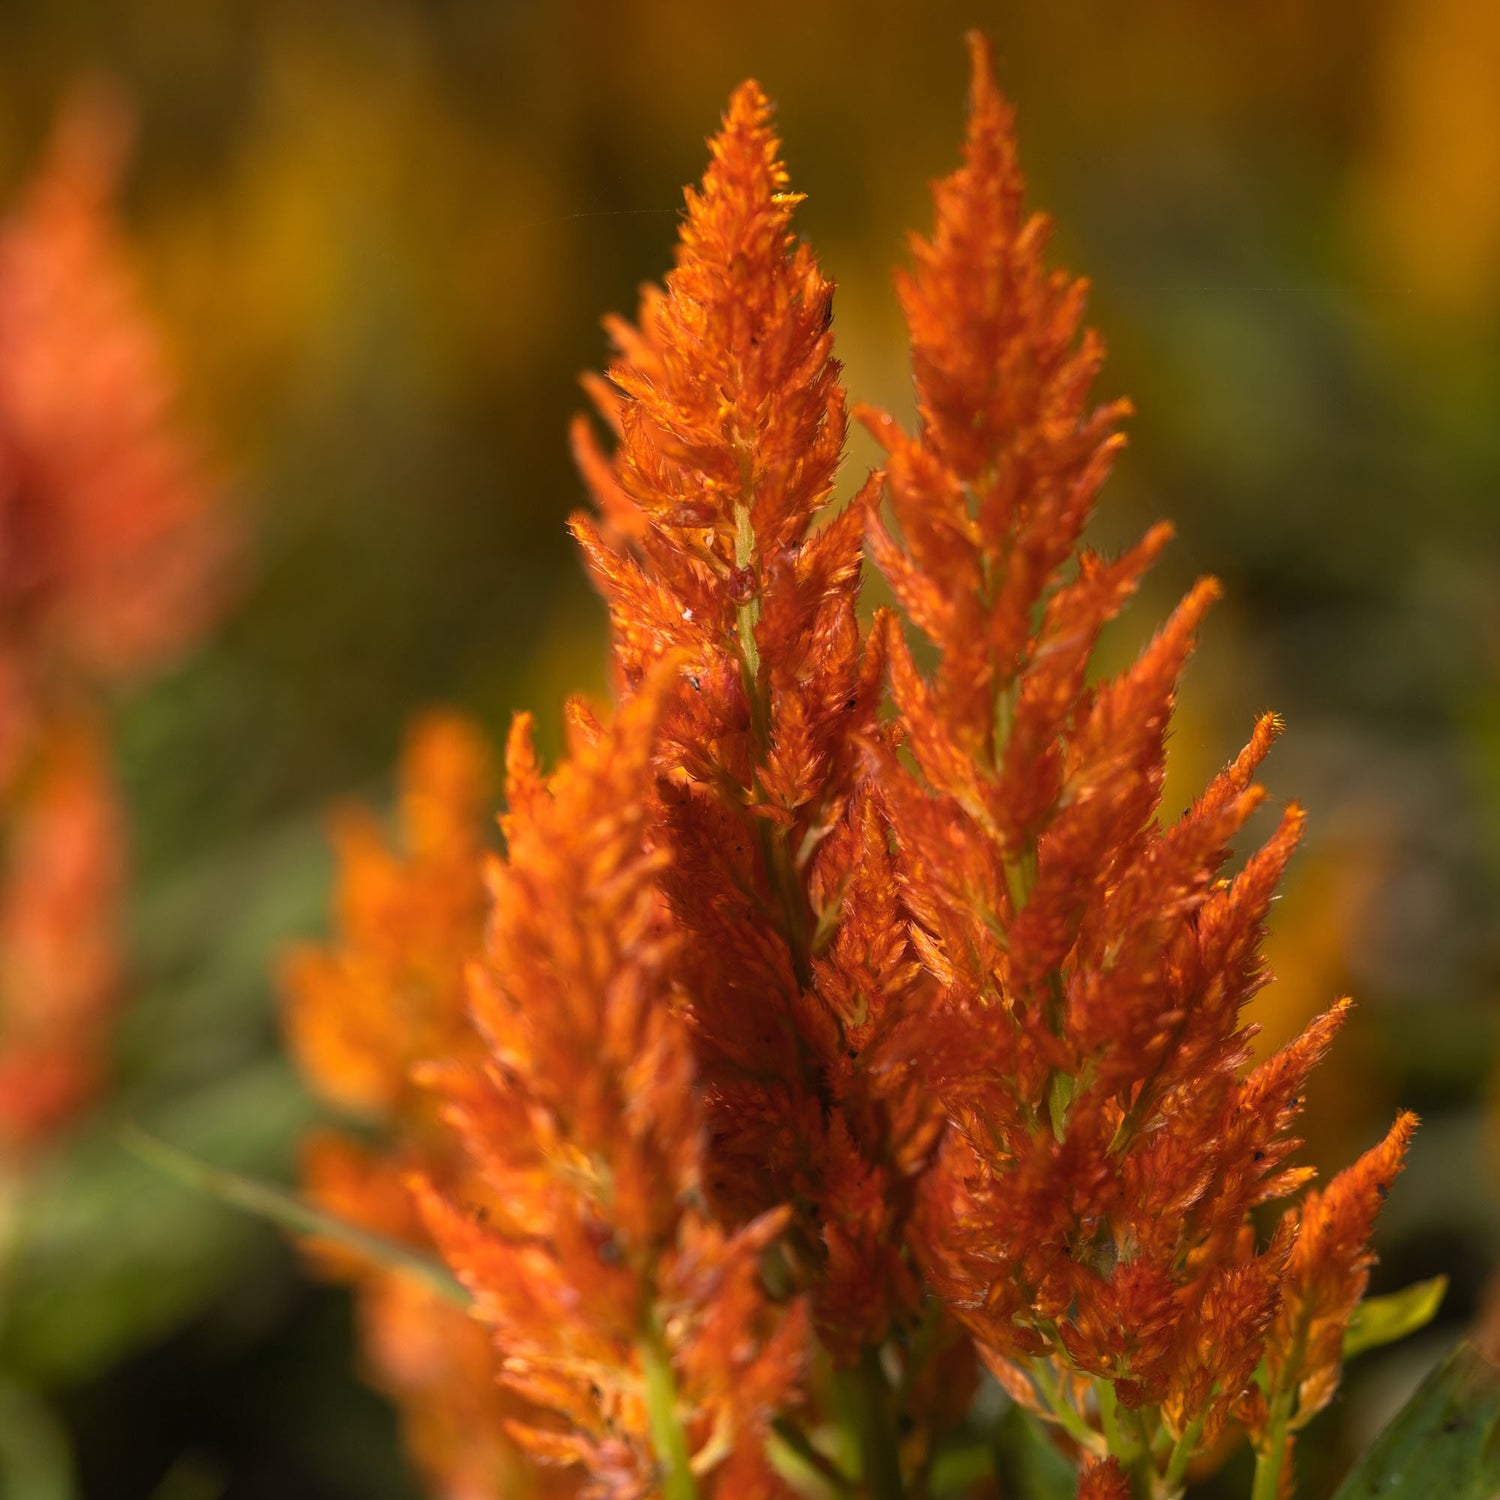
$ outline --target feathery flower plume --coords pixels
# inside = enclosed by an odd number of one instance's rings
[[[467,982],[473,1033],[463,1032],[451,953],[443,1001],[414,1018],[394,1007],[445,898],[392,885],[422,924],[394,911],[360,948],[386,955],[358,985],[322,972],[293,1011],[312,1068],[419,1145],[401,1155],[430,1237],[472,1294],[517,1412],[505,1425],[522,1450],[599,1498],[863,1494],[925,1494],[942,1438],[966,1413],[981,1360],[1016,1402],[1054,1423],[1087,1500],[1180,1495],[1189,1465],[1239,1422],[1259,1451],[1257,1500],[1282,1489],[1291,1434],[1332,1394],[1347,1322],[1365,1286],[1375,1209],[1401,1162],[1414,1119],[1263,1235],[1257,1210],[1294,1195],[1312,1174],[1291,1161],[1305,1081],[1343,1021],[1342,1002],[1256,1067],[1243,1008],[1265,980],[1261,927],[1303,821],[1295,807],[1231,879],[1228,848],[1264,797],[1252,778],[1281,727],[1272,715],[1179,820],[1157,818],[1177,682],[1217,585],[1200,581],[1128,670],[1092,685],[1093,648],[1170,536],[1161,526],[1116,560],[1080,542],[1115,453],[1125,404],[1090,401],[1103,344],[1082,326],[1085,284],[1045,265],[1046,220],[1025,215],[1010,116],[977,38],[965,165],[936,187],[937,226],[899,286],[912,338],[919,416],[915,433],[868,412],[886,467],[843,512],[826,514],[845,432],[827,283],[790,228],[794,205],[762,93],[748,82],[732,96],[701,190],[689,191],[675,268],[613,332],[618,358],[589,388],[617,443],[607,455],[581,420],[573,444],[599,513],[572,523],[611,614],[617,709],[570,705],[568,756],[544,775],[522,717],[507,750],[506,852],[488,866],[489,918]],[[924,675],[894,615],[862,631],[855,607],[864,536],[906,616],[931,642],[934,673]]]
[[[307,1081],[323,1100],[379,1132],[374,1146],[328,1130],[310,1139],[304,1152],[304,1190],[315,1205],[353,1224],[421,1247],[432,1245],[404,1182],[416,1170],[447,1190],[470,1194],[463,1157],[412,1074],[417,1064],[439,1057],[455,1065],[478,1062],[482,1047],[467,1014],[464,969],[482,939],[486,901],[482,867],[496,779],[491,752],[479,729],[453,714],[432,714],[414,724],[400,769],[400,820],[405,849],[392,851],[375,821],[361,810],[340,813],[334,829],[339,858],[338,939],[331,949],[304,947],[289,954],[282,977],[286,1037]],[[373,1382],[398,1404],[414,1464],[443,1500],[483,1500],[495,1494],[537,1491],[502,1424],[525,1409],[498,1385],[499,1365],[486,1331],[416,1278],[317,1246],[319,1264],[357,1287],[363,1351]]]
[[[445,1063],[431,1078],[485,1183],[482,1213],[426,1179],[416,1184],[434,1239],[474,1296],[477,1316],[495,1329],[505,1383],[539,1410],[536,1420],[509,1424],[521,1447],[540,1461],[578,1465],[587,1476],[583,1494],[616,1497],[690,1492],[694,1479],[715,1495],[769,1494],[781,1489],[765,1458],[769,1421],[794,1402],[804,1360],[805,1319],[798,1304],[777,1308],[760,1286],[759,1255],[780,1233],[786,1215],[775,1211],[730,1231],[698,1207],[706,1127],[673,962],[682,939],[660,890],[667,854],[651,845],[655,735],[679,667],[668,657],[606,729],[574,732],[570,757],[548,778],[536,769],[526,719],[519,720],[508,753],[507,857],[490,868],[492,911],[474,996],[474,1015],[488,1054],[481,1069]]]
[[[1062,1423],[1085,1450],[1115,1455],[1141,1491],[1175,1493],[1190,1461],[1238,1415],[1264,1444],[1280,1441],[1299,1380],[1298,1419],[1328,1398],[1343,1327],[1361,1290],[1373,1210],[1370,1190],[1340,1183],[1261,1243],[1249,1211],[1291,1193],[1309,1174],[1286,1166],[1303,1082],[1344,1014],[1339,1006],[1279,1055],[1249,1073],[1243,1007],[1266,978],[1257,948],[1269,901],[1302,826],[1297,808],[1233,880],[1218,879],[1231,840],[1263,797],[1250,780],[1280,726],[1263,717],[1246,749],[1175,824],[1155,821],[1176,682],[1217,584],[1201,580],[1130,669],[1093,688],[1086,675],[1093,646],[1169,536],[1160,526],[1115,562],[1079,544],[1120,439],[1125,403],[1091,404],[1103,344],[1082,322],[1086,284],[1045,265],[1048,221],[1025,213],[1010,110],[995,88],[986,44],[972,37],[973,84],[963,167],[935,187],[936,228],[898,284],[911,332],[920,424],[914,436],[876,412],[863,416],[887,452],[885,487],[900,539],[872,512],[870,544],[899,601],[938,653],[932,680],[917,671],[900,628],[889,629],[892,687],[916,770],[888,758],[880,784],[914,943],[933,979],[930,1080],[952,1121],[938,1169],[924,1179],[919,1251],[930,1283],[970,1329],[986,1362],[1017,1399]],[[1405,1116],[1360,1181],[1397,1171],[1413,1121]]]
[[[141,309],[109,211],[128,132],[121,103],[99,88],[78,91],[61,113],[43,166],[17,206],[0,221],[0,1158],[8,1158],[57,1128],[84,1103],[100,1074],[120,966],[116,928],[124,862],[123,821],[111,782],[99,700],[104,686],[138,678],[201,635],[222,603],[230,533],[193,443],[172,419],[175,396],[155,329]]]
[[[177,399],[156,331],[142,312],[109,211],[129,131],[124,105],[101,86],[79,91],[61,114],[43,167],[16,210],[0,225],[0,693],[0,778],[20,753],[20,733],[64,688],[141,676],[202,634],[223,605],[231,532],[200,453],[172,418]]]
[[[814,1286],[819,1330],[843,1360],[882,1342],[892,1317],[921,1303],[899,1232],[912,1184],[935,1144],[937,1119],[905,1074],[885,1065],[877,1051],[906,999],[917,967],[895,920],[883,832],[857,785],[878,727],[884,636],[864,640],[855,614],[867,493],[822,525],[845,439],[845,399],[831,351],[832,288],[790,228],[794,206],[763,93],[749,82],[733,94],[700,191],[689,190],[675,271],[643,294],[637,326],[609,321],[619,352],[607,379],[587,383],[619,443],[606,459],[582,420],[574,426],[575,449],[601,515],[572,522],[610,609],[616,679],[626,696],[666,652],[682,652],[684,685],[667,712],[655,761],[662,782],[663,824],[652,836],[673,855],[663,888],[684,937],[678,964],[714,1130],[707,1188],[718,1211],[738,1223],[789,1200],[797,1217],[787,1249]]]

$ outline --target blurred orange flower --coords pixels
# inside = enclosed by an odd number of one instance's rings
[[[60,116],[46,161],[17,208],[0,223],[0,1079],[1,1144],[13,1147],[61,1123],[85,1098],[101,1070],[120,964],[115,926],[125,859],[122,820],[109,777],[99,701],[106,685],[137,678],[198,638],[224,602],[232,532],[196,448],[172,417],[175,397],[155,328],[138,303],[109,207],[127,136],[123,106],[104,89],[81,89]]]
[[[478,728],[454,714],[431,714],[409,734],[400,774],[401,849],[390,848],[377,822],[363,810],[345,810],[334,824],[340,864],[335,945],[290,953],[283,971],[286,1036],[310,1084],[325,1101],[366,1121],[378,1134],[370,1147],[331,1130],[309,1140],[304,1155],[305,1191],[319,1207],[361,1227],[419,1245],[430,1244],[404,1181],[413,1171],[462,1194],[470,1190],[456,1145],[437,1122],[431,1096],[413,1081],[416,1064],[440,1057],[450,1066],[478,1059],[482,1046],[466,1014],[464,966],[481,942],[486,904],[482,865],[495,790],[494,756]],[[427,1287],[400,1273],[383,1272],[327,1246],[314,1250],[325,1271],[357,1285],[364,1355],[373,1381],[399,1404],[414,1461],[445,1500],[470,1500],[528,1491],[503,1424],[521,1409],[498,1385],[499,1363],[483,1330]]]

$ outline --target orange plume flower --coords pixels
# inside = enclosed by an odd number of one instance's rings
[[[425,1181],[418,1187],[434,1238],[475,1297],[476,1315],[495,1329],[505,1382],[540,1410],[540,1418],[510,1428],[537,1460],[581,1465],[589,1477],[584,1494],[620,1497],[648,1492],[659,1473],[688,1466],[716,1494],[775,1494],[782,1488],[764,1457],[770,1417],[794,1404],[804,1358],[805,1320],[797,1303],[777,1308],[759,1285],[759,1256],[781,1230],[785,1215],[775,1212],[728,1232],[696,1208],[706,1130],[681,1003],[671,979],[680,937],[659,889],[667,853],[651,846],[654,736],[678,667],[669,658],[609,727],[589,737],[575,730],[571,757],[550,777],[537,773],[524,718],[513,735],[508,760],[507,858],[491,868],[492,913],[474,997],[475,1020],[489,1053],[484,1069],[444,1067],[432,1078],[489,1191],[484,1216]]]
[[[607,460],[583,423],[575,426],[575,448],[603,518],[572,523],[612,613],[616,677],[626,694],[666,652],[682,652],[685,683],[666,714],[657,755],[664,823],[652,836],[673,852],[663,891],[685,935],[678,964],[714,1129],[707,1187],[719,1211],[740,1222],[788,1201],[796,1212],[793,1253],[809,1264],[820,1330],[842,1358],[882,1339],[892,1316],[922,1300],[900,1238],[911,1181],[936,1143],[937,1117],[877,1051],[913,992],[916,967],[892,906],[878,818],[854,792],[878,729],[884,635],[864,639],[855,613],[867,495],[822,524],[845,438],[844,395],[831,354],[832,288],[790,228],[794,206],[763,94],[750,82],[733,95],[700,192],[690,189],[675,271],[643,295],[637,327],[610,320],[620,357],[589,389],[620,441]]]
[[[617,707],[570,706],[568,755],[545,775],[520,717],[507,750],[505,853],[488,864],[488,920],[479,938],[471,844],[452,867],[369,857],[347,909],[367,930],[347,954],[306,964],[292,1029],[327,1093],[383,1115],[432,1240],[475,1299],[522,1451],[597,1497],[756,1497],[809,1488],[889,1499],[926,1492],[945,1436],[967,1413],[981,1364],[1013,1400],[1056,1424],[1088,1500],[1180,1495],[1188,1466],[1238,1422],[1262,1456],[1257,1495],[1282,1485],[1290,1436],[1333,1392],[1347,1323],[1366,1285],[1374,1216],[1416,1122],[1403,1114],[1384,1145],[1262,1230],[1264,1206],[1294,1198],[1312,1174],[1293,1162],[1304,1084],[1346,1016],[1341,1002],[1256,1066],[1243,1008],[1268,977],[1259,949],[1268,909],[1303,826],[1296,807],[1230,878],[1231,845],[1265,797],[1253,779],[1281,724],[1263,715],[1244,750],[1175,822],[1158,813],[1176,687],[1218,585],[1200,581],[1128,669],[1100,683],[1089,677],[1095,645],[1170,537],[1160,526],[1116,560],[1081,545],[1127,407],[1090,398],[1103,344],[1082,326],[1085,284],[1046,265],[1047,221],[1024,213],[1011,119],[977,38],[964,166],[936,187],[937,226],[899,286],[911,332],[919,417],[915,433],[866,411],[887,463],[852,504],[828,513],[846,422],[831,334],[832,290],[790,228],[794,206],[763,94],[750,82],[733,94],[701,190],[689,191],[675,268],[613,332],[618,357],[588,388],[617,441],[607,454],[581,419],[572,440],[598,512],[572,524],[610,612]],[[856,608],[865,538],[934,666],[926,673],[895,615],[862,627]],[[465,1023],[457,948],[472,942]],[[409,1008],[428,971],[445,976],[433,999]]]
[[[482,867],[495,775],[491,751],[478,729],[453,714],[433,714],[417,722],[408,738],[400,774],[400,820],[405,848],[391,850],[375,820],[361,810],[341,813],[334,826],[340,862],[336,946],[298,949],[288,956],[282,977],[286,1037],[310,1085],[328,1103],[377,1125],[389,1144],[369,1148],[332,1131],[310,1139],[304,1154],[304,1190],[319,1207],[366,1229],[421,1246],[431,1243],[404,1183],[415,1170],[455,1191],[467,1192],[463,1159],[412,1074],[417,1064],[439,1057],[456,1065],[477,1060],[482,1049],[467,1014],[464,967],[482,937],[486,901]],[[372,1380],[398,1404],[415,1464],[445,1500],[480,1500],[497,1492],[534,1491],[502,1426],[523,1408],[498,1387],[499,1364],[484,1330],[413,1277],[371,1267],[351,1255],[318,1247],[319,1263],[357,1287],[363,1347]]]
[[[124,105],[101,88],[80,91],[60,117],[45,164],[17,209],[0,226],[0,695],[0,769],[19,753],[18,734],[62,682],[137,677],[201,635],[223,607],[231,531],[200,453],[171,416],[177,400],[158,335],[140,309],[109,211],[128,132]]]
[[[1325,1212],[1316,1199],[1261,1245],[1248,1211],[1294,1190],[1308,1174],[1286,1167],[1302,1082],[1344,1013],[1333,1011],[1284,1052],[1251,1073],[1242,1008],[1266,977],[1257,949],[1269,901],[1302,825],[1297,808],[1233,880],[1217,880],[1233,838],[1263,797],[1250,780],[1280,726],[1264,717],[1245,751],[1174,825],[1155,821],[1176,682],[1217,584],[1202,580],[1130,669],[1094,688],[1085,675],[1095,642],[1169,535],[1161,526],[1114,563],[1078,544],[1120,439],[1124,402],[1090,405],[1103,344],[1081,325],[1086,284],[1045,266],[1046,219],[1024,214],[1009,108],[997,93],[985,44],[973,38],[973,87],[964,166],[936,187],[937,227],[899,287],[911,330],[920,424],[912,437],[880,414],[863,414],[888,453],[885,483],[900,540],[872,513],[870,543],[900,602],[938,652],[934,678],[918,673],[899,628],[890,631],[892,686],[916,771],[889,759],[880,786],[915,944],[933,981],[930,1078],[953,1122],[939,1170],[925,1178],[919,1247],[932,1286],[950,1301],[1009,1390],[1060,1420],[1095,1397],[1105,1424],[1097,1435],[1172,1483],[1237,1412],[1255,1424],[1267,1395],[1256,1369],[1310,1356],[1300,1410],[1308,1413],[1337,1368],[1337,1339],[1364,1284],[1356,1279],[1374,1216],[1354,1209],[1370,1195],[1336,1185],[1339,1251],[1306,1249]],[[1367,1174],[1390,1180],[1411,1129],[1407,1118]],[[1306,1338],[1325,1307],[1330,1331],[1314,1352]]]
[[[18,206],[0,220],[0,1158],[37,1143],[83,1106],[103,1070],[109,1019],[119,988],[117,913],[124,877],[124,823],[112,786],[99,703],[104,685],[136,679],[200,636],[223,603],[230,532],[195,446],[172,419],[175,397],[156,330],[139,305],[109,209],[126,136],[122,106],[101,90],[80,91],[61,113],[45,162]]]

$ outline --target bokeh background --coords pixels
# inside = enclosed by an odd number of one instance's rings
[[[1174,744],[1173,813],[1270,705],[1290,724],[1266,778],[1276,798],[1308,805],[1312,832],[1278,909],[1264,1039],[1278,1042],[1340,992],[1361,1008],[1311,1092],[1310,1157],[1330,1170],[1379,1136],[1399,1100],[1427,1121],[1380,1230],[1381,1289],[1446,1271],[1454,1280],[1439,1327],[1369,1361],[1300,1451],[1308,1496],[1320,1494],[1425,1365],[1475,1316],[1500,1248],[1500,1132],[1492,1082],[1500,971],[1500,9],[1488,0],[1271,0],[1252,8],[1167,0],[681,3],[677,0],[4,0],[0,7],[0,195],[22,183],[68,82],[102,68],[136,101],[139,139],[122,206],[141,284],[168,331],[192,421],[218,456],[255,550],[239,605],[194,659],[116,706],[116,769],[133,822],[129,997],[117,1038],[114,1093],[36,1168],[0,1340],[0,1449],[26,1500],[411,1500],[388,1412],[358,1384],[345,1294],[309,1283],[278,1236],[132,1163],[112,1134],[126,1116],[215,1161],[289,1181],[296,1138],[315,1114],[277,1050],[274,969],[286,941],[324,929],[330,875],[325,812],[340,797],[384,801],[403,726],[420,707],[457,703],[501,734],[514,706],[534,705],[553,744],[562,694],[602,687],[602,621],[562,527],[582,495],[565,444],[578,372],[603,358],[598,319],[667,267],[677,207],[730,87],[754,74],[776,99],[805,232],[839,286],[836,327],[853,394],[907,412],[903,340],[888,272],[928,213],[925,184],[956,160],[967,26],[989,30],[1015,101],[1034,202],[1055,212],[1059,258],[1094,280],[1093,315],[1113,350],[1102,387],[1136,399],[1131,449],[1107,492],[1100,538],[1121,543],[1161,514],[1177,522],[1179,543],[1109,647],[1123,659],[1194,573],[1215,572],[1228,591],[1190,675]],[[872,455],[858,444],[845,479],[851,491]]]

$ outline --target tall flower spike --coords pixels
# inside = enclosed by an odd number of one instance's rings
[[[1273,889],[1301,831],[1297,809],[1231,882],[1217,879],[1234,838],[1263,796],[1250,782],[1279,725],[1262,718],[1248,747],[1174,825],[1156,821],[1175,686],[1217,585],[1200,581],[1131,669],[1093,689],[1086,674],[1096,641],[1170,535],[1160,526],[1116,562],[1078,545],[1115,451],[1124,403],[1089,404],[1103,345],[1081,326],[1085,284],[1045,266],[1046,219],[1024,214],[1010,110],[996,90],[986,45],[976,37],[964,166],[934,188],[938,224],[899,286],[911,333],[920,425],[911,437],[880,413],[861,414],[887,451],[885,492],[898,531],[871,514],[870,546],[910,618],[937,648],[935,676],[919,673],[900,629],[890,629],[892,687],[916,772],[888,757],[879,780],[912,941],[934,988],[925,1069],[954,1126],[923,1186],[915,1239],[930,1280],[976,1337],[982,1356],[1016,1398],[1064,1423],[1091,1448],[1114,1450],[1136,1487],[1174,1493],[1193,1454],[1213,1443],[1235,1411],[1263,1426],[1245,1392],[1289,1317],[1322,1332],[1318,1353],[1288,1379],[1331,1390],[1338,1334],[1353,1307],[1373,1214],[1360,1213],[1370,1194],[1343,1187],[1321,1278],[1301,1267],[1293,1218],[1261,1244],[1248,1217],[1252,1206],[1296,1190],[1306,1175],[1286,1166],[1303,1081],[1343,1012],[1316,1021],[1302,1040],[1251,1074],[1242,1008],[1266,977],[1257,950]],[[1120,1470],[1092,1469],[1083,1492],[1119,1489]],[[1390,1178],[1394,1146],[1368,1174]],[[1302,1232],[1326,1215],[1313,1199]]]
[[[115,680],[140,674],[200,635],[223,605],[232,531],[194,443],[171,419],[177,399],[157,333],[142,311],[108,212],[128,132],[123,105],[101,88],[79,90],[59,118],[46,162],[20,205],[0,226],[0,696],[0,759],[0,780],[7,757],[18,753],[12,736],[36,709],[36,696],[50,675]]]
[[[124,819],[111,787],[101,690],[137,677],[195,639],[223,601],[227,527],[194,444],[171,420],[174,397],[156,331],[138,300],[110,208],[127,133],[122,106],[100,90],[79,90],[61,111],[43,165],[17,205],[0,219],[0,1159],[38,1143],[83,1105],[102,1071],[120,961],[116,932],[124,869]]]
[[[795,1400],[803,1359],[804,1317],[768,1302],[759,1283],[758,1256],[781,1231],[783,1216],[774,1213],[727,1234],[696,1207],[705,1132],[689,1041],[671,981],[679,935],[659,896],[665,853],[649,847],[648,832],[657,810],[652,773],[657,727],[680,665],[669,657],[606,729],[581,742],[552,777],[539,779],[524,736],[512,741],[512,784],[522,792],[506,820],[508,852],[490,871],[493,906],[483,962],[474,972],[474,1013],[487,1049],[482,1070],[445,1069],[433,1078],[488,1190],[485,1217],[428,1181],[417,1184],[436,1240],[474,1295],[478,1316],[493,1328],[506,1383],[540,1409],[539,1418],[511,1429],[536,1459],[581,1466],[587,1495],[636,1497],[688,1464],[709,1494],[781,1493],[765,1456],[768,1423]]]
[[[574,428],[575,451],[603,518],[572,523],[611,609],[617,681],[626,695],[666,650],[682,651],[687,682],[666,714],[659,755],[664,825],[652,835],[673,854],[663,890],[685,937],[678,963],[714,1127],[707,1189],[719,1210],[741,1222],[790,1199],[798,1211],[794,1248],[816,1290],[821,1324],[849,1357],[916,1301],[915,1283],[893,1230],[925,1140],[914,1099],[876,1109],[873,1098],[913,1089],[913,1074],[891,1068],[878,1084],[864,1059],[868,1031],[892,1024],[905,999],[903,943],[880,933],[879,975],[854,950],[877,934],[839,942],[825,964],[819,952],[837,930],[847,888],[876,889],[865,859],[885,860],[874,817],[849,811],[869,743],[877,738],[884,634],[865,642],[855,613],[866,497],[813,530],[829,499],[845,436],[844,398],[831,352],[832,288],[790,229],[794,206],[763,94],[750,82],[733,94],[700,191],[689,190],[675,270],[643,294],[637,326],[610,322],[619,351],[606,382],[590,381],[600,412],[619,437],[611,459],[599,452],[585,423]],[[824,1225],[822,1205],[847,1204],[843,1220]]]
[[[324,1131],[309,1139],[304,1152],[304,1189],[317,1206],[357,1225],[422,1247],[432,1244],[403,1182],[414,1169],[479,1203],[485,1196],[451,1137],[436,1121],[430,1098],[412,1079],[415,1065],[438,1057],[451,1067],[476,1063],[483,1049],[467,1013],[464,968],[482,939],[485,905],[482,865],[494,781],[491,753],[477,727],[450,713],[420,719],[408,736],[399,777],[402,850],[392,850],[374,819],[362,810],[340,813],[335,830],[340,863],[337,941],[330,949],[305,947],[288,954],[282,977],[286,1036],[308,1082],[324,1101],[372,1126],[378,1139],[368,1146],[343,1133]],[[504,1422],[527,1414],[525,1405],[498,1385],[499,1363],[485,1330],[414,1278],[319,1248],[319,1264],[357,1288],[361,1341],[369,1377],[397,1403],[413,1463],[443,1500],[478,1500],[493,1493],[534,1494],[541,1488],[504,1432]]]

